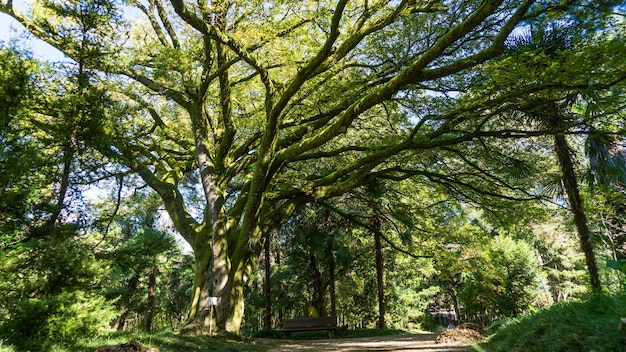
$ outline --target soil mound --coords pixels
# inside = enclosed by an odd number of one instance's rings
[[[435,342],[437,344],[452,344],[457,343],[468,344],[475,343],[481,340],[487,333],[486,329],[479,325],[471,323],[463,323],[457,327],[444,330],[436,339]]]
[[[98,347],[95,352],[161,352],[157,349],[143,346],[134,340],[130,340],[128,343],[118,344],[120,345]]]

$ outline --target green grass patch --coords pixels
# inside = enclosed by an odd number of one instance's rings
[[[276,330],[266,332],[258,332],[249,337],[227,336],[187,335],[167,331],[157,332],[150,334],[138,332],[116,332],[106,336],[84,337],[79,337],[72,341],[56,341],[26,340],[17,342],[5,340],[0,340],[0,352],[16,352],[20,351],[43,352],[92,352],[99,347],[127,343],[132,339],[145,346],[156,348],[163,352],[206,352],[217,351],[221,352],[266,351],[282,343],[285,339],[284,334]],[[336,338],[353,338],[408,334],[408,331],[395,329],[359,329],[336,331]],[[290,340],[319,340],[328,339],[327,331],[313,331],[311,332],[293,332]],[[262,337],[263,341],[254,341]]]
[[[108,336],[101,336],[89,338],[83,337],[71,342],[56,341],[52,342],[44,341],[23,341],[22,343],[9,345],[5,340],[4,345],[0,343],[0,352],[15,352],[28,350],[34,352],[40,351],[53,352],[93,352],[97,347],[115,345],[128,342],[132,339],[145,346],[156,348],[163,352],[217,351],[222,352],[259,351],[266,351],[275,345],[271,344],[257,344],[252,340],[235,336],[226,336],[186,335],[166,331],[150,334],[125,332],[114,333]]]
[[[626,351],[626,326],[619,330],[621,318],[626,318],[626,295],[605,295],[592,295],[588,300],[570,301],[550,307],[517,319],[506,319],[499,322],[492,328],[496,331],[482,347],[489,351],[525,352],[536,351],[593,351],[597,352],[612,351]]]

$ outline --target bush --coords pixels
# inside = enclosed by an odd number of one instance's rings
[[[501,317],[514,317],[525,312],[529,306],[539,306],[543,303],[540,297],[547,295],[544,281],[540,274],[541,268],[532,247],[524,242],[500,235],[491,240],[484,248],[477,248],[471,255],[469,271],[466,275],[462,288],[458,294],[468,315],[476,318],[480,321],[489,321]]]
[[[114,316],[111,306],[97,291],[97,276],[101,274],[100,268],[88,251],[76,240],[77,235],[71,226],[63,226],[41,231],[40,236],[23,243],[0,256],[0,328],[0,340],[4,339],[26,349],[35,349],[24,347],[27,343],[50,340],[68,340],[95,334],[106,328]]]
[[[522,351],[626,351],[626,327],[620,330],[620,322],[622,318],[626,318],[626,296],[622,295],[611,296],[597,294],[584,301],[570,301],[526,315],[517,319],[508,319],[500,321],[495,328],[496,332],[484,346],[489,351],[505,351],[509,352]]]
[[[56,297],[57,301],[66,303],[57,305],[53,313],[46,321],[48,338],[55,339],[71,340],[77,337],[83,337],[94,336],[102,333],[110,329],[109,322],[114,319],[116,315],[116,311],[111,307],[110,303],[101,296],[85,294],[81,292],[70,292]]]
[[[0,333],[11,341],[19,343],[21,339],[71,340],[80,337],[93,336],[108,329],[108,324],[115,316],[115,312],[111,309],[110,304],[104,298],[76,291],[72,292],[65,292],[56,296],[46,296],[38,298],[25,299],[18,303],[17,310],[9,320],[3,322]]]

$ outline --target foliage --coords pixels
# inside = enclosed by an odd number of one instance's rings
[[[440,250],[436,252],[433,262],[435,273],[428,278],[428,286],[436,287],[440,290],[431,301],[428,308],[432,313],[443,312],[456,315],[458,320],[487,324],[494,319],[506,316],[514,316],[533,308],[546,306],[569,297],[577,297],[588,289],[582,282],[585,273],[581,255],[577,249],[578,241],[565,225],[566,221],[559,216],[563,210],[558,208],[554,209],[534,202],[526,202],[500,208],[492,206],[483,208],[467,205],[457,214],[456,227],[451,227],[445,237],[440,238]]]
[[[0,248],[6,250],[25,238],[24,227],[34,226],[32,217],[41,213],[46,207],[50,194],[46,189],[54,174],[53,170],[44,153],[38,152],[45,144],[41,139],[41,134],[24,120],[29,111],[23,108],[32,103],[34,86],[33,77],[37,67],[36,63],[28,58],[28,54],[12,48],[0,46],[0,97],[2,109],[0,114],[0,190]]]
[[[33,89],[31,78],[32,72],[35,68],[33,62],[26,57],[25,53],[20,53],[16,48],[7,48],[0,42],[0,127],[0,134],[8,130],[10,124],[20,110],[30,94],[30,90]]]
[[[0,63],[4,69],[0,77],[0,98],[13,99],[3,107],[0,158],[0,170],[3,176],[0,180],[0,269],[0,336],[26,349],[41,347],[45,340],[72,340],[82,336],[91,336],[106,330],[116,313],[113,308],[113,300],[121,301],[119,295],[103,294],[103,287],[110,291],[120,287],[106,281],[120,274],[114,270],[120,266],[133,267],[141,274],[157,254],[173,247],[173,240],[157,231],[139,231],[136,226],[128,231],[144,233],[143,240],[128,238],[116,255],[118,260],[114,264],[102,258],[102,253],[94,253],[99,244],[97,237],[111,241],[103,224],[109,222],[106,213],[93,213],[81,196],[81,183],[89,183],[112,170],[100,170],[103,160],[91,152],[89,145],[97,144],[102,125],[102,114],[108,103],[101,92],[90,85],[80,73],[65,78],[55,75],[30,59],[27,54],[13,49],[1,48]],[[182,261],[166,268],[164,278],[172,283],[163,290],[163,308],[157,311],[169,325],[176,324],[186,308],[178,300],[190,297],[182,273],[190,270]],[[135,213],[135,218],[145,211],[144,217],[154,216],[156,209],[146,208]],[[99,217],[89,228],[88,217]],[[137,301],[146,303],[142,294]]]
[[[40,341],[47,339],[72,339],[80,335],[91,335],[106,329],[113,314],[110,303],[95,291],[104,268],[94,257],[83,236],[81,210],[69,204],[70,200],[77,200],[79,172],[72,172],[73,157],[85,154],[69,152],[68,145],[76,146],[66,128],[72,122],[62,119],[76,112],[76,107],[86,104],[73,89],[71,79],[56,81],[53,76],[47,76],[44,67],[29,59],[27,54],[2,47],[0,57],[3,70],[0,76],[0,99],[6,100],[6,95],[10,95],[10,106],[4,106],[3,124],[0,133],[0,170],[3,176],[0,180],[0,243],[0,333],[2,337],[19,344],[27,340]],[[67,93],[62,99],[55,95],[46,96],[50,90]],[[51,122],[49,128],[40,128],[43,121]],[[89,172],[88,168],[82,168],[82,172]],[[59,84],[53,87],[51,81]]]
[[[620,181],[626,174],[622,167],[626,157],[623,146],[612,142],[613,147],[607,150],[611,154],[608,160],[612,162],[605,166],[614,171],[604,175],[607,179],[598,182],[601,187],[591,189],[593,193],[588,202],[594,224],[594,231],[597,235],[597,241],[601,246],[602,254],[609,270],[605,272],[607,287],[611,292],[618,292],[626,289],[625,277],[623,269],[623,263],[626,257],[626,206],[626,190],[624,180]],[[607,152],[605,148],[598,148],[602,151]]]
[[[192,285],[194,273],[194,261],[192,256],[187,254],[182,254],[168,258],[167,262],[161,267],[161,283],[158,287],[157,302],[159,306],[159,310],[163,317],[162,320],[167,324],[168,328],[175,329],[179,329],[186,319],[188,312],[188,303],[191,299],[193,286]]]
[[[500,322],[495,326],[496,332],[484,347],[489,351],[622,351],[626,345],[626,335],[623,330],[621,321],[626,315],[626,298],[622,295],[595,295],[583,300],[571,300],[513,319],[508,319]]]
[[[535,141],[542,136],[565,132],[569,126],[529,122],[524,114],[546,99],[551,103],[575,96],[591,86],[605,90],[619,84],[624,72],[622,40],[606,40],[612,27],[610,6],[580,6],[580,2],[486,1],[408,1],[226,1],[128,1],[102,0],[42,1],[20,10],[9,0],[1,0],[0,10],[24,24],[33,34],[64,52],[76,65],[57,75],[60,89],[49,89],[51,99],[41,99],[34,129],[55,142],[45,150],[54,167],[56,179],[42,184],[50,190],[52,223],[66,207],[67,190],[79,183],[89,183],[97,174],[106,180],[130,172],[158,195],[176,230],[193,247],[196,263],[188,326],[192,329],[206,330],[207,296],[217,296],[216,316],[219,330],[238,333],[244,317],[245,282],[259,282],[255,267],[263,244],[273,230],[298,217],[297,209],[320,202],[348,215],[362,230],[379,223],[380,209],[389,206],[387,223],[373,233],[386,236],[386,245],[398,250],[400,244],[426,258],[447,247],[450,237],[425,241],[442,226],[445,236],[466,235],[451,229],[462,220],[449,200],[478,204],[490,209],[505,208],[503,200],[535,200],[542,196],[533,186],[544,147]],[[321,311],[329,277],[318,264],[325,259],[348,258],[339,268],[348,278],[337,287],[360,319],[372,319],[372,277],[370,231],[352,232],[343,224],[334,232],[324,232],[304,221],[287,262],[298,277],[292,286],[303,300],[315,300]],[[545,33],[555,23],[568,23],[572,32],[584,33],[590,39],[566,51],[524,46],[519,51],[507,44],[507,38],[531,23]],[[128,240],[128,245],[108,243],[126,259],[114,264],[128,267],[111,274],[126,282],[144,272],[147,257],[133,255],[152,244],[122,233],[118,241]],[[395,193],[383,198],[383,187],[363,191],[364,186],[410,180],[434,192],[418,190],[412,216],[402,215],[401,202],[392,205]],[[491,282],[498,271],[494,262],[513,263],[506,254],[490,248],[490,256],[477,260],[490,265]],[[416,280],[398,274],[396,289],[432,294]],[[512,280],[494,286],[493,291],[519,291],[514,282],[529,282],[516,271]],[[408,261],[385,253],[395,271],[410,271]],[[385,292],[391,302],[408,302],[416,296]],[[508,313],[517,314],[521,302],[501,299]],[[324,239],[336,240],[336,253],[322,251]],[[333,204],[360,195],[362,199],[345,207]],[[303,278],[304,271],[315,274],[315,285]],[[439,202],[449,206],[438,217]],[[146,229],[129,234],[154,234]],[[414,316],[422,303],[410,308]],[[471,280],[482,280],[475,271]],[[133,298],[132,291],[119,299]]]
[[[213,351],[217,352],[226,351],[231,352],[264,351],[269,350],[276,344],[256,344],[245,338],[230,336],[216,336],[212,337],[204,335],[192,336],[174,333],[169,330],[163,330],[151,334],[125,331],[102,335],[80,336],[71,341],[55,341],[49,340],[44,342],[26,341],[20,345],[7,344],[6,341],[0,341],[0,352],[14,352],[28,350],[35,352],[92,352],[99,347],[126,343],[130,340],[135,340],[145,346],[157,348],[162,352],[178,352],[199,351],[208,352]]]
[[[548,208],[545,214],[532,227],[534,240],[534,246],[541,265],[541,270],[545,276],[550,289],[552,302],[560,302],[572,298],[580,298],[588,290],[586,269],[584,268],[583,255],[578,248],[579,244],[576,234],[572,229],[571,221],[564,213],[565,209],[559,208]]]
[[[94,246],[98,259],[107,265],[108,270],[103,277],[104,283],[102,293],[108,299],[116,302],[119,310],[115,328],[120,329],[135,329],[144,327],[148,308],[154,318],[153,326],[157,328],[176,328],[181,322],[181,317],[185,315],[186,303],[190,296],[189,282],[193,280],[192,265],[192,258],[188,255],[183,254],[174,237],[162,224],[168,220],[162,218],[159,208],[161,204],[155,194],[149,190],[126,189],[133,186],[132,179],[126,185],[120,177],[117,191],[109,197],[100,197],[91,213],[94,230],[92,236],[102,238]],[[149,309],[146,297],[149,290],[151,271],[156,279],[154,283],[154,306]],[[125,317],[134,317],[132,322]],[[125,196],[125,192],[132,193]]]
[[[541,304],[541,295],[546,296],[545,286],[540,275],[540,267],[534,252],[530,246],[522,241],[516,241],[510,238],[500,235],[487,243],[485,247],[477,251],[467,253],[469,265],[463,288],[459,294],[467,313],[471,315],[482,315],[486,319],[498,317],[514,317],[526,311],[530,305]]]
[[[429,277],[434,271],[432,261],[428,259],[415,259],[403,254],[387,250],[385,270],[386,270],[386,298],[387,314],[386,319],[388,327],[398,329],[423,330],[427,329],[427,307],[433,302],[434,298],[439,292],[440,288],[436,286],[431,286],[425,278]]]
[[[209,352],[213,351],[217,352],[228,351],[226,352],[270,351],[275,350],[277,345],[281,344],[284,337],[283,333],[269,335],[265,332],[260,332],[250,337],[244,337],[229,335],[214,336],[200,335],[188,335],[176,333],[169,330],[164,330],[151,333],[146,333],[122,331],[104,335],[84,337],[80,337],[72,341],[48,341],[43,344],[22,344],[33,352],[45,351],[58,352],[92,352],[99,347],[125,343],[132,339],[145,346],[157,348],[162,352],[191,352],[196,351]],[[338,331],[336,337],[341,338],[354,338],[384,336],[406,334],[410,331],[391,329],[358,329],[360,330]],[[328,340],[328,333],[323,332],[304,332],[291,335],[293,340]],[[0,352],[17,352],[25,349],[0,340]]]
[[[336,309],[340,324],[349,327],[372,327],[378,317],[376,290],[376,270],[372,264],[374,256],[374,239],[372,233],[362,223],[355,225],[349,218],[340,216],[336,208],[313,204],[299,210],[272,239],[272,265],[271,290],[275,327],[280,327],[279,315],[285,318],[306,315],[307,306],[314,306],[319,314],[330,314],[331,303],[328,241],[332,240],[332,250],[335,272]],[[384,243],[385,285],[384,292],[387,309],[386,319],[390,327],[401,328],[419,328],[424,319],[425,309],[436,288],[428,288],[423,278],[433,272],[428,259],[417,259],[391,248]],[[254,271],[250,288],[246,290],[247,305],[246,310],[246,331],[258,331],[264,310],[261,274]],[[371,217],[371,213],[362,212],[356,201],[344,199],[343,208],[367,221]],[[392,230],[392,224],[386,224],[385,238],[399,246],[409,247],[408,242]],[[322,296],[322,306],[318,307],[317,295],[320,290],[316,283],[316,277],[320,277]],[[403,226],[399,222],[394,226]]]
[[[0,277],[0,291],[4,293],[0,298],[0,332],[1,336],[18,345],[25,339],[50,339],[71,340],[80,336],[90,336],[107,330],[109,322],[113,316],[113,311],[109,302],[102,297],[95,294],[91,287],[97,286],[98,276],[102,275],[102,269],[82,244],[74,239],[73,227],[56,228],[53,234],[44,240],[38,239],[31,240],[4,255],[1,264]]]
[[[567,196],[566,201],[571,209],[585,257],[591,283],[594,289],[601,290],[601,286],[587,216],[580,193],[579,179],[576,158],[576,148],[571,149],[567,135],[575,131],[587,138],[587,154],[590,160],[589,179],[600,184],[625,177],[623,160],[615,157],[616,146],[620,145],[615,134],[615,117],[621,113],[612,109],[623,88],[624,75],[613,76],[607,73],[618,67],[624,67],[620,57],[624,52],[624,41],[615,36],[624,30],[622,24],[604,26],[604,20],[580,16],[587,11],[577,11],[559,20],[541,16],[529,19],[530,30],[519,36],[513,37],[509,42],[510,55],[485,65],[486,86],[501,87],[499,95],[511,89],[524,89],[529,93],[503,113],[514,119],[553,131],[548,133],[554,137],[554,150],[562,172],[559,182]],[[556,87],[549,89],[536,89],[538,81],[552,81]],[[608,58],[600,58],[594,54],[600,50],[606,50],[617,54]],[[567,88],[561,92],[558,82],[566,82]],[[611,7],[616,3],[609,2],[601,6]]]

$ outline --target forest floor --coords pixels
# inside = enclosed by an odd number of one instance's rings
[[[423,333],[421,334],[398,335],[358,338],[333,339],[325,340],[305,340],[301,341],[287,340],[272,348],[266,351],[275,352],[308,351],[358,352],[367,352],[371,351],[384,352],[393,352],[397,351],[408,352],[412,352],[416,351],[423,352],[464,351],[472,351],[472,348],[467,344],[456,342],[451,342],[437,345],[436,340],[438,333]],[[255,339],[257,344],[263,344],[265,339]],[[269,340],[266,343],[276,344],[276,340]]]
[[[150,335],[122,334],[105,342],[101,341],[69,349],[54,349],[60,352],[70,351],[123,352],[179,352],[200,351],[285,352],[299,351],[346,352],[409,352],[413,351],[422,352],[441,352],[445,351],[464,352],[473,351],[472,345],[482,340],[485,334],[475,329],[485,330],[473,324],[462,324],[456,328],[446,329],[440,332],[418,332],[410,333],[399,330],[371,330],[363,329],[337,332],[340,338],[329,339],[325,331],[319,331],[299,333],[291,339],[284,339],[277,330],[273,336],[239,339],[233,340],[226,336],[184,335],[168,332],[164,332]],[[103,346],[96,349],[90,346]],[[371,336],[377,332],[381,335]],[[118,343],[122,341],[130,341],[126,343]],[[4,351],[0,346],[0,352]]]

